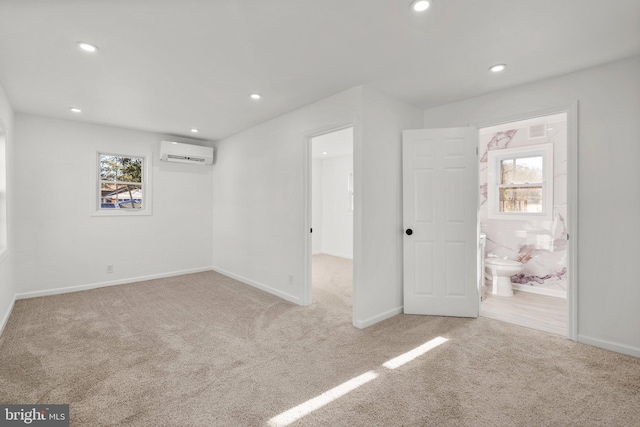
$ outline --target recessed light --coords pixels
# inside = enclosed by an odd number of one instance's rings
[[[329,153],[327,151],[323,151],[322,154],[322,155],[326,155]]]
[[[419,12],[425,11],[425,10],[429,8],[430,4],[430,0],[416,0],[412,2],[411,7],[414,11]]]
[[[257,100],[261,99],[261,95],[256,93],[254,93],[250,95],[251,99],[256,100]]]
[[[74,113],[80,113],[83,111],[79,108],[72,107],[68,109],[70,110],[70,111]]]
[[[506,67],[506,64],[498,64],[491,66],[489,70],[493,72],[499,72],[503,71]]]
[[[79,42],[78,44],[79,48],[87,52],[95,52],[99,49],[96,46],[88,43],[83,42]]]
[[[194,128],[193,128],[189,130],[193,133],[198,133],[199,131],[198,129]]]

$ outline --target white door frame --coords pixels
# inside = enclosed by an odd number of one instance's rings
[[[361,170],[359,161],[360,157],[359,147],[356,143],[356,122],[348,122],[325,127],[319,130],[306,134],[304,138],[303,160],[304,170],[303,177],[304,195],[304,217],[303,221],[304,231],[304,269],[303,286],[300,305],[307,306],[312,303],[312,236],[310,232],[312,221],[312,151],[311,147],[313,138],[348,128],[353,128],[354,134],[352,141],[353,149],[354,208],[353,217],[353,277],[352,316],[355,320],[356,297],[357,299],[356,282],[357,261],[360,253],[359,244],[361,225],[360,191],[361,185],[360,174]]]
[[[568,244],[568,250],[567,273],[568,277],[567,300],[568,318],[567,337],[572,340],[577,341],[578,333],[578,304],[578,271],[577,266],[578,252],[578,132],[578,102],[517,114],[511,116],[471,123],[478,129],[554,114],[567,113],[567,215],[568,219],[567,232],[569,237]]]

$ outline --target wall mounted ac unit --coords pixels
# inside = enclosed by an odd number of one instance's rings
[[[194,164],[204,164],[209,165],[213,163],[214,153],[214,149],[210,147],[200,146],[170,141],[160,141],[160,160],[170,162],[174,162]]]

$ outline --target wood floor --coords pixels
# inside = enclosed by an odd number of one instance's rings
[[[486,317],[507,322],[514,324],[564,336],[567,336],[567,299],[554,297],[519,291],[514,291],[514,297],[503,297],[491,294],[491,287],[487,286],[481,306],[480,315]]]

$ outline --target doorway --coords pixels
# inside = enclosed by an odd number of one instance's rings
[[[323,305],[331,305],[332,310],[344,311],[345,319],[350,319],[352,315],[353,299],[353,230],[354,207],[353,140],[353,126],[310,137],[311,156],[311,302]]]
[[[500,120],[489,121],[463,128],[420,129],[403,131],[403,169],[404,287],[404,313],[452,316],[477,317],[481,308],[481,292],[484,288],[484,268],[474,268],[474,273],[469,266],[481,267],[480,225],[479,200],[480,190],[488,190],[488,186],[478,188],[478,166],[485,153],[479,154],[478,129],[500,126],[504,124],[560,114],[565,115],[566,149],[559,153],[558,160],[564,155],[564,164],[556,172],[562,170],[565,175],[563,189],[566,199],[562,221],[557,216],[558,208],[547,200],[539,213],[552,229],[552,233],[547,236],[530,233],[527,227],[515,228],[518,235],[527,237],[526,245],[516,251],[521,260],[530,261],[544,248],[557,255],[563,245],[566,249],[562,257],[567,269],[560,268],[556,273],[556,279],[565,279],[564,326],[566,337],[577,340],[577,310],[578,288],[577,266],[578,194],[577,165],[578,155],[577,116],[578,102],[570,105],[547,109]],[[422,236],[414,230],[416,223],[431,227],[436,220],[445,223],[440,229],[452,224],[457,225],[471,222],[465,219],[468,213],[473,217],[474,229],[453,237],[434,240],[431,235]],[[461,313],[440,303],[450,297],[468,300],[473,297],[475,310],[469,307]],[[526,129],[528,137],[543,138],[555,129],[538,125]],[[509,193],[520,193],[522,188],[534,186],[530,179],[518,184],[506,183],[508,188],[498,188],[497,195],[504,189]],[[532,200],[525,205],[516,203],[509,209],[532,209],[543,200],[542,195],[539,200]],[[468,168],[446,162],[472,158],[474,166]],[[470,255],[454,254],[454,248],[462,249],[474,245]],[[533,279],[525,274],[516,278],[526,286]],[[462,185],[468,175],[464,170],[475,171],[469,185]],[[443,171],[452,175],[458,175],[459,180],[441,178]],[[495,148],[506,142],[501,137],[492,142]],[[436,262],[436,252],[445,256],[444,262]],[[544,281],[551,278],[536,274],[532,278]],[[565,241],[555,241],[553,237],[559,232]],[[442,280],[433,280],[437,271]],[[521,324],[513,318],[503,320]],[[456,259],[464,259],[464,263],[455,263]],[[471,194],[466,195],[466,188],[471,188]],[[530,296],[546,296],[530,292]],[[434,251],[435,245],[440,245],[440,250]],[[508,259],[508,255],[494,254]],[[498,129],[497,133],[510,130]],[[512,281],[507,277],[510,288]],[[523,326],[536,327],[529,324]]]
[[[486,317],[565,336],[569,334],[568,326],[569,320],[568,300],[570,263],[569,252],[568,145],[569,139],[567,111],[479,128],[478,132],[480,252],[481,274],[479,284],[480,302],[480,316]]]

